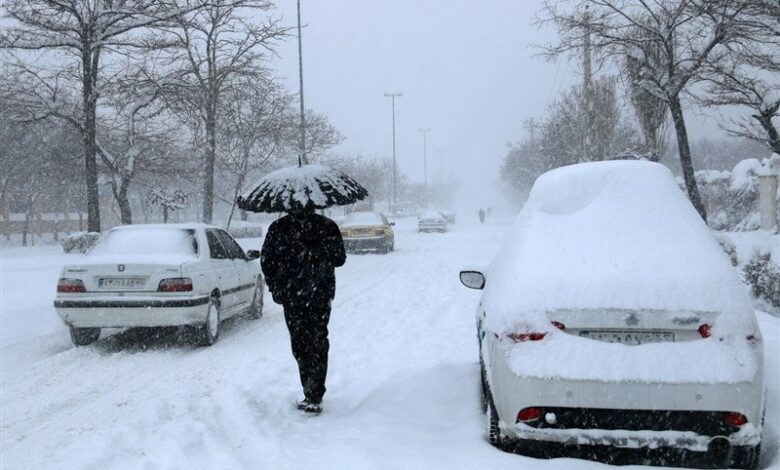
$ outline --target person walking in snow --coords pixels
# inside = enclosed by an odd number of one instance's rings
[[[485,213],[484,209],[480,208],[478,213],[479,219],[481,224],[483,224],[485,220]]]
[[[298,364],[300,378],[305,398],[298,403],[298,409],[308,413],[318,414],[322,411],[321,403],[326,390],[325,383],[327,372],[329,344],[328,327],[331,311],[331,303],[335,295],[335,268],[343,265],[347,260],[344,245],[338,225],[329,218],[316,214],[314,206],[310,204],[305,207],[298,207],[271,224],[261,251],[261,267],[274,301],[283,305],[285,318],[290,335],[293,355]]]

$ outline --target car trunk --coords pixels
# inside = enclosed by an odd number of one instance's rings
[[[660,342],[680,342],[697,340],[709,336],[709,329],[716,321],[719,314],[714,312],[675,312],[654,310],[602,309],[604,310],[560,310],[548,313],[547,318],[560,329],[569,334],[604,342],[614,342],[632,345]]]
[[[156,292],[162,279],[181,277],[181,266],[188,258],[168,259],[163,259],[158,262],[151,260],[138,260],[131,256],[117,256],[107,257],[102,255],[99,260],[90,260],[84,263],[67,266],[63,277],[81,279],[84,284],[88,294],[103,293],[111,294],[129,292],[143,293]]]

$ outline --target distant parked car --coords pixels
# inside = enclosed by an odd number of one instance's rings
[[[255,318],[262,316],[264,284],[256,250],[244,251],[229,234],[220,228],[203,224],[179,224],[117,226],[105,234],[89,252],[77,261],[64,267],[58,282],[55,310],[69,327],[73,343],[78,346],[90,344],[99,338],[101,328],[178,326],[187,325],[197,328],[199,343],[209,346],[218,340],[220,321],[244,312]]]
[[[394,222],[389,222],[385,216],[379,212],[362,211],[349,214],[340,224],[340,229],[345,245],[345,250],[350,251],[375,250],[381,253],[387,253],[394,250],[394,233],[392,229]]]
[[[765,402],[762,336],[749,298],[726,255],[665,167],[651,162],[617,161],[575,165],[554,170],[539,177],[502,250],[487,270],[465,270],[459,274],[464,286],[484,290],[476,315],[488,439],[492,444],[542,456],[574,453],[584,448],[625,448],[684,456],[683,462],[719,467],[755,468],[759,460]]]
[[[418,232],[446,232],[447,228],[447,221],[441,213],[436,211],[427,211],[420,215],[418,219]]]

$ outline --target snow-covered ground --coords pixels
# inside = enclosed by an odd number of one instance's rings
[[[484,440],[484,418],[479,407],[478,365],[473,313],[480,293],[460,287],[457,274],[459,268],[487,263],[496,253],[508,224],[469,225],[464,218],[446,234],[417,234],[415,219],[400,220],[396,228],[396,252],[386,255],[350,255],[347,264],[337,271],[338,289],[331,322],[331,354],[324,414],[316,418],[304,417],[293,408],[301,392],[280,305],[267,301],[265,316],[257,321],[240,319],[227,324],[216,346],[199,349],[179,340],[173,332],[149,339],[135,331],[119,332],[89,347],[75,349],[51,304],[60,267],[78,255],[62,255],[60,247],[4,248],[0,254],[0,469],[68,468],[190,469],[463,468],[593,469],[605,465],[570,459],[541,461],[497,451]],[[761,468],[780,469],[777,446],[780,439],[780,319],[758,312],[764,337],[769,402]],[[246,240],[244,247],[259,247],[261,240]]]

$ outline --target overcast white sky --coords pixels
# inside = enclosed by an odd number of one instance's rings
[[[563,90],[580,79],[575,64],[565,61],[549,63],[534,55],[539,52],[529,45],[554,40],[554,30],[539,31],[533,24],[538,2],[534,0],[401,0],[385,1],[351,0],[302,0],[303,44],[306,107],[325,113],[347,139],[337,151],[390,157],[392,153],[391,104],[384,92],[402,92],[404,96],[396,99],[397,155],[400,170],[414,180],[423,181],[422,136],[418,128],[431,128],[428,138],[429,179],[438,175],[441,161],[452,167],[462,187],[474,188],[475,193],[492,193],[507,142],[519,140],[525,134],[522,125],[527,118],[543,116],[546,107]],[[276,66],[291,91],[297,91],[297,42],[292,38],[280,47]],[[285,24],[295,25],[296,0],[278,0],[276,13],[284,16]],[[713,127],[692,117],[693,133],[712,132]]]

